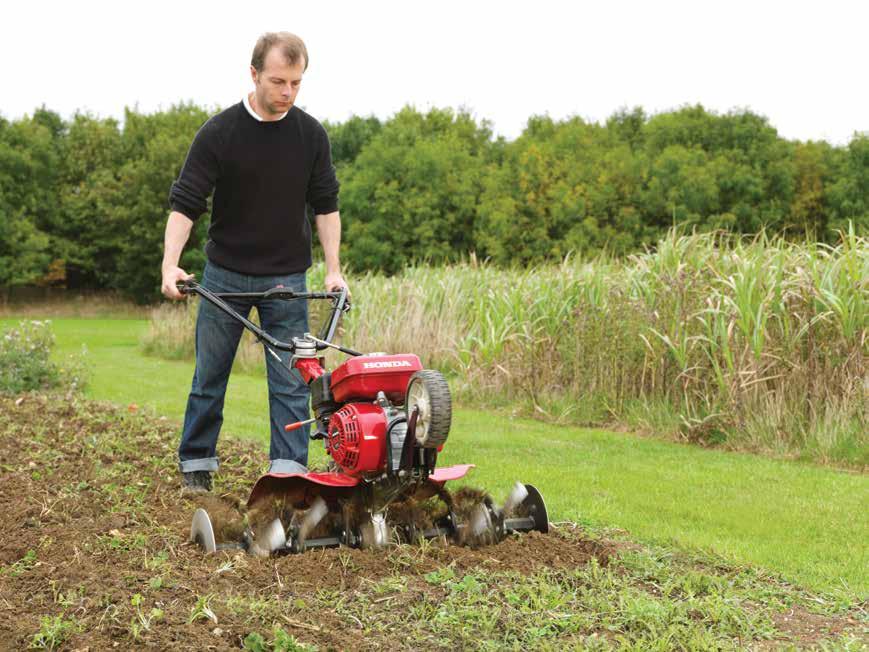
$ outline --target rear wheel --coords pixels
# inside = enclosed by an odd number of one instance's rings
[[[422,370],[413,374],[407,388],[405,405],[409,421],[416,408],[419,412],[416,424],[415,437],[418,445],[424,448],[436,448],[446,443],[451,423],[451,397],[447,381],[440,372],[433,370]]]

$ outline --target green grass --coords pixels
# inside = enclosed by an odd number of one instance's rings
[[[775,571],[798,584],[817,590],[843,590],[850,594],[865,595],[869,586],[869,562],[867,558],[869,483],[867,476],[813,465],[695,447],[599,430],[555,426],[473,409],[458,409],[442,463],[472,462],[478,465],[469,481],[503,498],[512,482],[518,479],[537,485],[547,499],[551,520],[572,520],[596,526],[624,528],[636,539],[691,549],[700,549]],[[85,343],[92,372],[87,396],[128,405],[133,403],[180,422],[192,373],[192,364],[144,357],[136,348],[147,323],[143,320],[55,320],[58,355],[77,352]],[[237,374],[232,376],[227,397],[225,432],[268,443],[267,398],[264,378]],[[2,320],[2,327],[16,320]]]

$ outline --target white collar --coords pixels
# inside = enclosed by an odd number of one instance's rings
[[[250,115],[258,121],[262,122],[264,121],[262,117],[254,111],[249,101],[249,95],[245,94],[243,97],[243,102],[244,106]],[[287,115],[288,111],[287,111],[276,120],[281,120]]]

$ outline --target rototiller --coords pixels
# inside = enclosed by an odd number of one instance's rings
[[[255,483],[247,502],[248,512],[271,515],[261,526],[247,525],[238,541],[218,542],[210,516],[204,508],[195,510],[190,536],[208,552],[226,548],[240,548],[256,554],[299,552],[314,548],[340,546],[370,548],[437,537],[469,544],[496,543],[512,532],[549,531],[545,502],[535,486],[516,483],[505,504],[499,508],[485,494],[479,494],[471,505],[458,505],[444,488],[446,482],[464,477],[474,464],[437,467],[438,455],[446,443],[451,425],[451,397],[447,382],[440,372],[423,368],[417,354],[363,354],[333,342],[341,315],[350,308],[345,291],[296,293],[280,287],[261,293],[214,293],[191,281],[178,285],[181,292],[198,294],[251,331],[269,354],[279,359],[277,350],[292,352],[289,373],[295,370],[310,387],[314,419],[286,425],[287,432],[311,423],[311,439],[322,439],[330,460],[329,471],[292,474],[269,473]],[[226,299],[265,300],[330,300],[332,311],[318,338],[308,333],[290,342],[280,342],[226,304]],[[329,373],[320,352],[331,347],[351,357]],[[432,497],[440,497],[441,513],[426,512],[423,506]]]

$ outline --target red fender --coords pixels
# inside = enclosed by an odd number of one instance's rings
[[[278,496],[287,500],[297,509],[306,509],[316,497],[321,496],[328,502],[351,497],[354,488],[361,482],[361,478],[355,478],[343,473],[325,472],[311,472],[304,474],[289,474],[275,473],[263,475],[255,484],[246,504],[249,508],[269,496]],[[448,481],[464,477],[475,465],[471,464],[437,468],[428,478],[432,485],[442,486]]]

